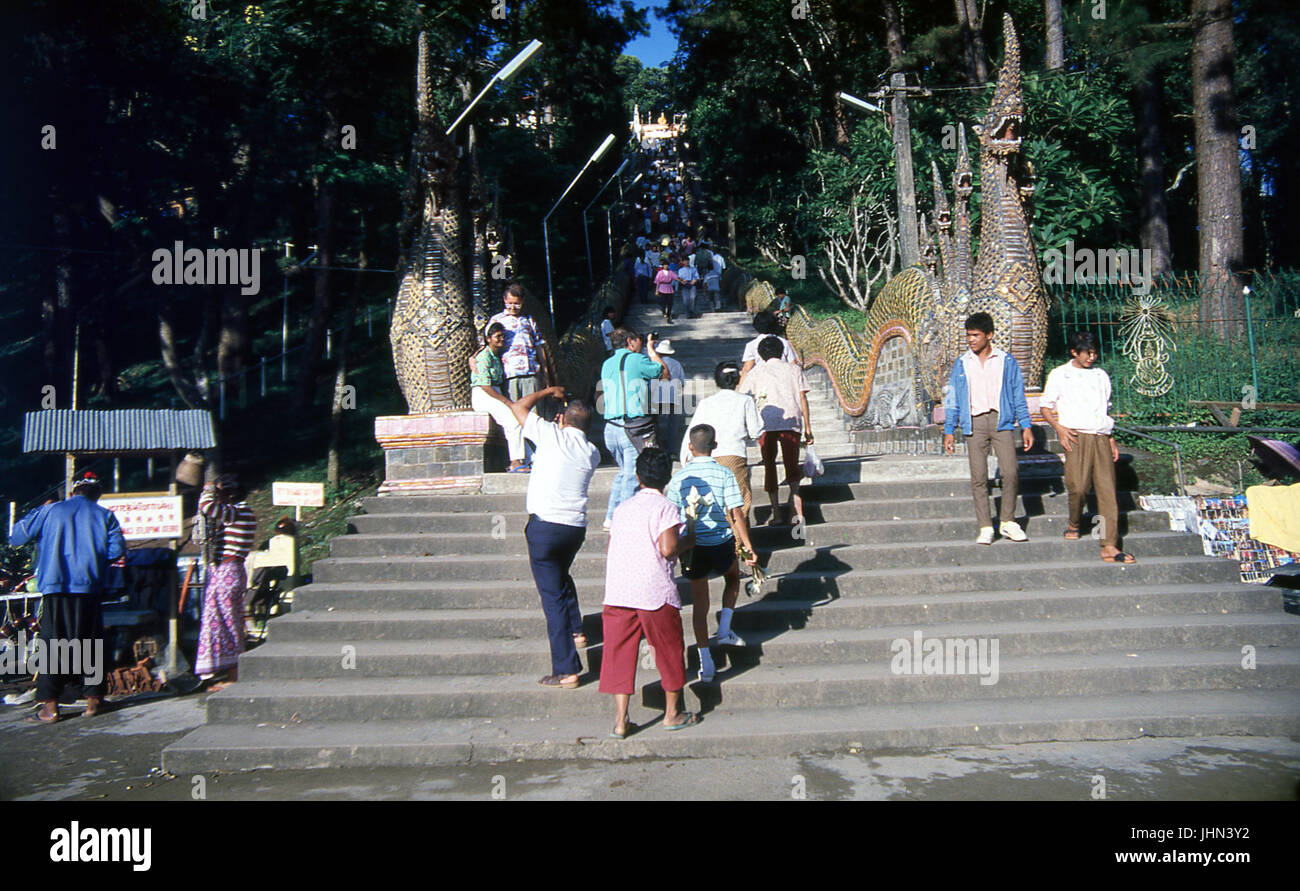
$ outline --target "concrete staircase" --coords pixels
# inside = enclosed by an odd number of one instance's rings
[[[239,683],[207,699],[207,724],[163,751],[163,767],[174,773],[277,767],[432,765],[515,759],[677,757],[1134,737],[1143,735],[1300,734],[1300,620],[1281,611],[1278,590],[1238,583],[1235,563],[1201,556],[1198,537],[1169,532],[1166,517],[1137,510],[1132,494],[1122,495],[1124,544],[1140,561],[1132,567],[1101,564],[1095,540],[1063,541],[1067,502],[1058,479],[1025,480],[1018,507],[1031,541],[977,547],[965,457],[857,457],[832,398],[814,388],[813,426],[829,473],[806,488],[806,539],[793,538],[789,527],[756,527],[753,534],[773,577],[758,598],[742,598],[733,624],[748,646],[720,650],[718,683],[688,687],[687,707],[706,712],[699,727],[671,735],[652,725],[622,741],[607,739],[613,705],[597,691],[607,534],[599,527],[615,468],[600,468],[592,485],[589,536],[573,568],[589,638],[583,687],[576,691],[546,691],[534,682],[550,670],[545,627],[522,539],[524,475],[493,475],[483,495],[371,498],[295,598],[294,612],[271,622],[269,642],[241,658]],[[652,328],[671,338],[700,398],[712,392],[712,366],[751,338],[744,313],[722,314]],[[983,639],[998,646],[997,683],[983,683],[970,665],[966,674],[901,674],[892,665],[898,640],[911,641],[922,638]],[[641,669],[632,720],[654,721],[663,699],[656,671]],[[1246,646],[1254,648],[1255,668],[1242,667]],[[759,491],[756,522],[768,519]],[[645,331],[656,317],[632,318]]]

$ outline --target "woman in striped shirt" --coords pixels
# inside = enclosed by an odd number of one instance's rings
[[[199,499],[199,510],[208,525],[208,536],[211,546],[203,606],[195,673],[206,680],[222,670],[227,671],[226,681],[211,688],[217,690],[237,680],[237,662],[245,644],[244,607],[247,580],[244,562],[253,545],[256,528],[256,517],[243,499],[242,491],[235,476],[227,474],[206,485]]]

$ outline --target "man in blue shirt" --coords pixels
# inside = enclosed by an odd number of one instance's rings
[[[1024,450],[1029,451],[1033,444],[1032,424],[1026,398],[1022,374],[1014,356],[992,346],[993,320],[989,313],[979,312],[970,316],[965,323],[968,350],[954,363],[945,397],[944,448],[948,454],[954,454],[954,433],[959,425],[966,440],[979,533],[976,544],[991,545],[994,534],[988,490],[987,461],[990,445],[996,454],[1003,483],[1000,513],[1002,536],[1016,542],[1028,541],[1024,531],[1014,519],[1018,486],[1018,464],[1012,430],[1020,428]]]
[[[697,543],[691,553],[690,568],[683,566],[683,573],[690,582],[693,604],[693,627],[700,659],[700,682],[709,683],[714,680],[715,668],[708,645],[709,577],[716,572],[724,577],[723,605],[715,640],[719,645],[744,646],[744,642],[730,627],[740,585],[739,568],[735,545],[737,537],[750,554],[747,566],[757,564],[756,552],[750,539],[742,494],[734,472],[712,458],[711,453],[717,446],[714,427],[700,423],[689,430],[690,461],[670,479],[665,495],[686,516],[688,512],[695,512],[694,531]]]
[[[643,441],[642,446],[653,445],[654,420],[649,413],[648,380],[669,379],[669,370],[654,350],[654,334],[645,338],[629,327],[619,327],[609,337],[615,352],[603,363],[601,371],[601,399],[598,405],[605,418],[604,436],[606,446],[620,468],[612,487],[603,528],[609,528],[615,509],[634,494],[636,489],[635,463],[640,449],[632,440],[644,429],[651,431],[651,438]],[[648,357],[640,352],[643,347],[647,349]]]
[[[44,704],[36,717],[42,724],[59,721],[58,703],[66,685],[81,679],[87,703],[86,716],[99,714],[104,686],[104,633],[100,598],[109,564],[125,555],[124,536],[114,514],[96,503],[103,490],[93,473],[87,473],[74,487],[72,496],[63,502],[46,503],[14,525],[9,542],[15,547],[39,541],[36,576],[43,598],[39,633],[46,658],[37,679],[37,699]]]

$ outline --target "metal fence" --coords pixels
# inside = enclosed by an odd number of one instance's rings
[[[1205,416],[1208,408],[1193,404],[1198,401],[1230,402],[1250,412],[1260,403],[1300,403],[1300,272],[1289,270],[1244,274],[1245,299],[1233,318],[1202,318],[1199,276],[1164,277],[1151,283],[1147,294],[1139,294],[1130,283],[1047,284],[1051,313],[1048,367],[1070,358],[1065,344],[1070,333],[1082,329],[1096,332],[1100,345],[1099,365],[1110,373],[1114,414],[1147,418]]]

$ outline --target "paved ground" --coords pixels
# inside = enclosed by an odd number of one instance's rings
[[[928,751],[857,752],[790,757],[491,764],[423,769],[268,771],[204,776],[207,800],[364,800],[385,799],[652,800],[703,799],[784,800],[1090,800],[1104,785],[1106,800],[1295,800],[1300,797],[1300,739],[1237,737],[1197,739],[1144,738],[1135,740],[962,747]],[[0,800],[68,800],[169,801],[190,799],[197,784],[193,777],[171,777],[158,772],[160,749],[203,722],[202,695],[141,700],[95,720],[73,718],[51,727],[26,724],[27,707],[0,706]]]

